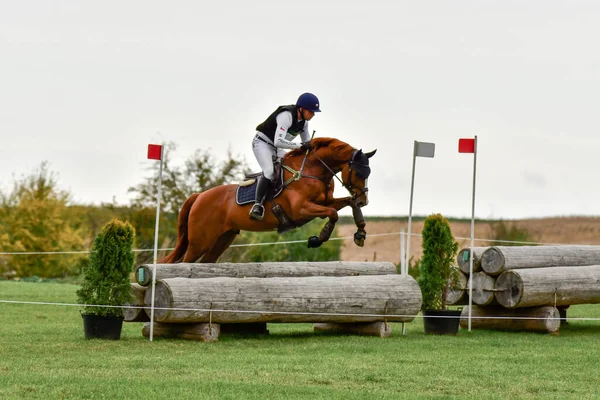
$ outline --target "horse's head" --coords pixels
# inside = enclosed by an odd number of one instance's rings
[[[368,178],[371,172],[369,165],[369,160],[376,152],[376,150],[363,154],[362,150],[354,150],[352,156],[347,165],[342,168],[342,183],[351,194],[355,205],[362,208],[368,204]]]

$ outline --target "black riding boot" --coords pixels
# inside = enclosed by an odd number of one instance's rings
[[[252,208],[249,215],[251,219],[263,220],[264,216],[264,208],[263,204],[271,181],[263,176],[261,176],[257,184],[256,191],[256,198],[255,203]]]

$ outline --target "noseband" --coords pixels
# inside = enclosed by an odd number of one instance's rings
[[[347,182],[343,182],[327,164],[319,157],[317,153],[313,149],[313,153],[316,157],[332,174],[350,194],[353,201],[363,194],[367,194],[368,188],[366,187],[362,188],[358,188],[359,192],[355,192],[356,187],[352,185],[352,173],[355,172],[360,178],[367,179],[370,173],[370,167],[366,164],[361,163],[355,160],[356,156],[359,152],[359,150],[354,150],[351,158],[348,163],[349,167],[349,171],[347,179]]]
[[[352,184],[352,173],[355,172],[359,177],[363,179],[367,179],[370,174],[370,168],[368,165],[357,162],[355,158],[359,151],[358,150],[354,150],[351,160],[349,162],[349,171],[347,181],[345,184],[342,181],[342,185],[349,191],[352,196],[352,200],[354,200],[360,196],[368,193],[368,189],[366,186],[363,188],[358,188],[359,192],[358,193],[354,191],[355,188]]]

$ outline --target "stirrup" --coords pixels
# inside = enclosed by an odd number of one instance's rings
[[[264,216],[264,206],[260,204],[256,203],[252,206],[249,215],[251,219],[262,220],[263,220]]]

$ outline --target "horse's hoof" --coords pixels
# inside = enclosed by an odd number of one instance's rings
[[[357,246],[362,247],[364,246],[364,242],[366,238],[366,231],[362,230],[358,230],[360,231],[355,232],[354,237],[354,241]]]
[[[319,238],[318,236],[311,236],[308,240],[308,248],[319,248],[322,243]]]

